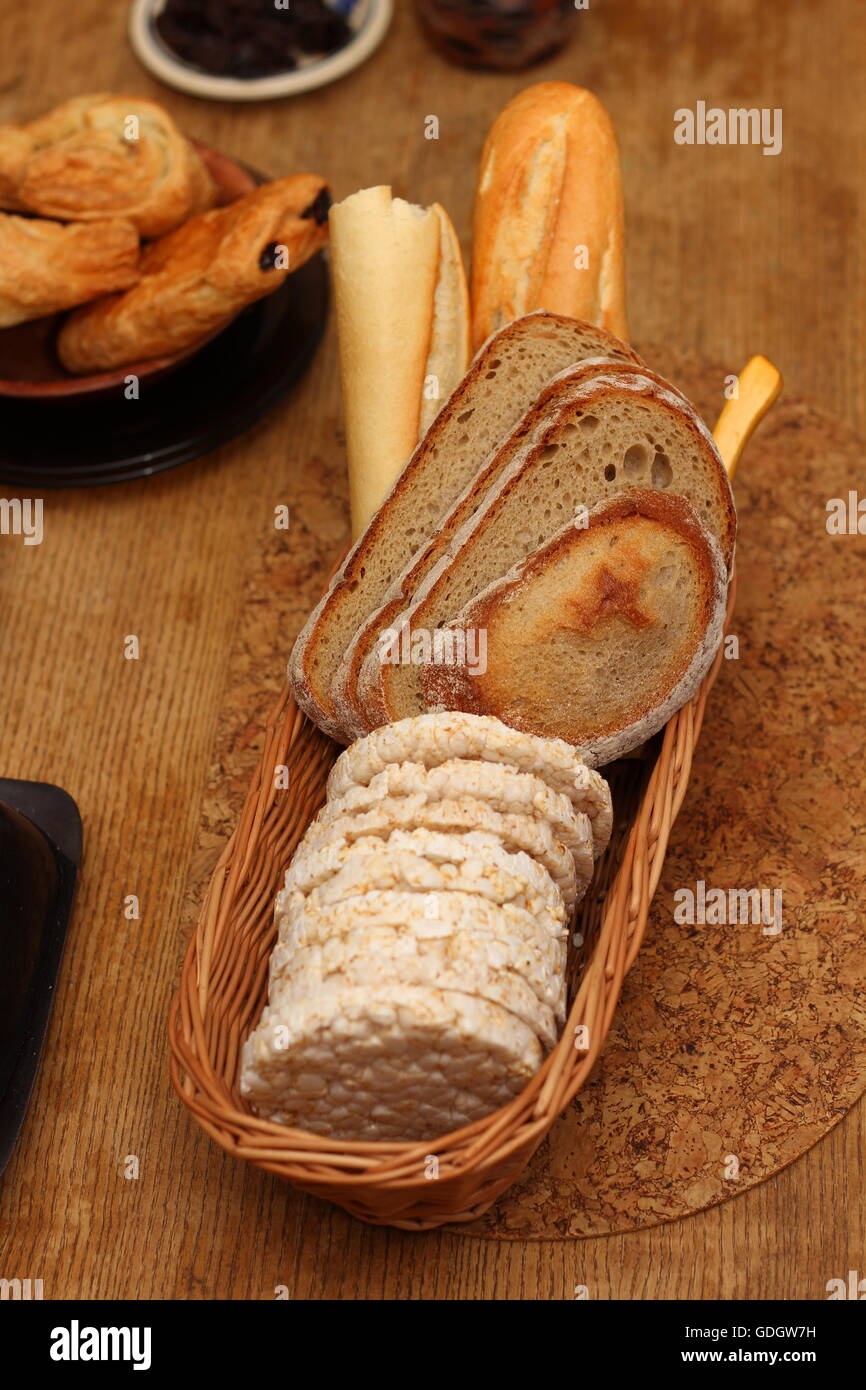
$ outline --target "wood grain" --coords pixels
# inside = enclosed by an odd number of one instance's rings
[[[44,1278],[46,1297],[271,1298],[280,1284],[295,1298],[568,1299],[584,1284],[593,1298],[821,1298],[827,1279],[863,1265],[864,1105],[813,1150],[770,1183],[687,1221],[628,1235],[550,1245],[371,1230],[222,1156],[175,1102],[167,1082],[164,1023],[190,916],[186,894],[233,647],[246,641],[240,613],[278,502],[289,503],[313,576],[345,543],[347,524],[333,332],[292,400],[242,439],[173,474],[119,488],[47,495],[43,546],[0,536],[1,764],[3,775],[55,779],[75,795],[84,815],[87,857],[42,1071],[24,1135],[0,1187],[0,1275]],[[866,189],[861,71],[866,53],[866,11],[854,0],[792,0],[769,11],[759,0],[604,3],[581,14],[576,44],[536,73],[591,85],[609,106],[621,136],[629,226],[630,317],[636,341],[666,341],[736,369],[757,350],[779,363],[790,389],[814,400],[861,434],[866,428],[862,323],[865,300],[858,214]],[[189,132],[277,176],[304,167],[328,175],[338,197],[370,182],[390,181],[398,193],[448,206],[467,247],[474,169],[487,125],[526,78],[460,73],[430,53],[404,4],[382,49],[363,69],[324,91],[257,109],[206,104],[162,90],[138,67],[125,42],[125,3],[41,1],[15,10],[0,67],[0,120],[23,119],[80,90],[123,89],[162,98]],[[784,151],[777,159],[752,149],[674,146],[673,111],[697,102],[783,107]],[[139,635],[141,660],[123,661],[123,638]],[[124,919],[123,899],[140,896],[141,920]],[[424,140],[424,116],[439,116],[440,140]],[[141,1159],[138,1180],[123,1177],[125,1155]]]

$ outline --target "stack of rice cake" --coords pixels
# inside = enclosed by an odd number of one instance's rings
[[[380,728],[347,749],[332,768],[326,804],[297,849],[276,904],[278,940],[271,958],[268,1004],[243,1050],[241,1089],[259,1116],[343,1140],[428,1140],[469,1124],[509,1101],[522,1090],[558,1037],[565,1015],[565,958],[569,922],[610,835],[612,815],[608,786],[566,743],[518,733],[491,717],[444,713],[423,715]]]

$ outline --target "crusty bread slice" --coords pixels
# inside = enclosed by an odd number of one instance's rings
[[[687,497],[718,541],[728,570],[732,560],[737,522],[730,485],[712,438],[700,418],[680,398],[639,374],[595,378],[583,387],[533,446],[510,466],[423,581],[412,602],[392,624],[391,634],[407,625],[411,636],[398,644],[384,640],[368,655],[359,678],[359,693],[371,722],[379,724],[419,714],[425,708],[420,663],[403,659],[403,652],[421,651],[435,629],[452,621],[475,596],[546,542],[580,511],[633,486],[650,486]]]
[[[590,357],[556,375],[541,392],[536,401],[517,426],[482,466],[431,536],[418,550],[406,568],[391,587],[384,603],[361,626],[346,650],[332,685],[331,694],[336,717],[345,735],[351,739],[361,737],[374,727],[358,689],[360,672],[381,633],[392,625],[440,557],[447,552],[458,532],[478,510],[486,495],[518,457],[527,450],[590,379],[603,372],[607,375],[622,373],[634,374],[636,364],[607,357]],[[662,378],[642,367],[641,374],[686,402],[676,388]]]
[[[465,374],[472,357],[469,294],[460,245],[455,229],[445,209],[436,202],[431,208],[440,225],[439,267],[434,292],[429,349],[425,367],[418,435],[412,446],[422,438],[444,404]]]
[[[363,535],[359,539],[300,634],[290,658],[289,675],[298,704],[325,731],[340,739],[342,730],[335,716],[331,695],[332,682],[349,641],[367,616],[381,605],[393,580],[431,534],[490,453],[529,409],[542,387],[561,370],[589,355],[605,355],[621,360],[639,361],[635,353],[603,330],[556,314],[535,313],[509,324],[482,346],[465,378],[451,395]]]
[[[468,630],[485,633],[484,659],[473,672],[463,659],[432,661],[423,666],[426,707],[494,715],[510,726],[536,735],[566,739],[593,766],[604,765],[645,741],[691,698],[710,666],[722,637],[729,578],[720,548],[690,503],[674,495],[636,487],[600,503],[591,511],[586,528],[567,524],[553,539],[479,594],[443,632],[442,654],[446,658],[465,651]]]

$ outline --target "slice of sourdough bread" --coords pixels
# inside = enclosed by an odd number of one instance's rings
[[[718,544],[690,504],[680,497],[644,489],[631,489],[594,507],[584,528],[567,525],[552,540],[483,591],[448,629],[486,633],[485,669],[472,672],[464,662],[427,664],[423,671],[426,707],[495,715],[514,728],[537,735],[567,739],[591,765],[599,766],[620,757],[653,735],[693,695],[713,661],[723,634],[728,582],[727,570]],[[465,643],[453,642],[451,652],[465,650]]]
[[[409,602],[439,558],[447,552],[456,535],[475,513],[490,490],[518,458],[526,453],[588,381],[602,372],[607,376],[620,373],[635,374],[635,363],[604,357],[590,357],[556,375],[541,392],[535,403],[518,425],[482,466],[431,536],[419,549],[391,587],[383,605],[374,611],[354,636],[340,664],[330,692],[336,717],[348,740],[363,736],[374,726],[357,688],[363,664],[383,633],[387,632]],[[689,404],[674,386],[642,366],[641,375]]]
[[[542,312],[525,316],[495,334],[480,350],[465,378],[448,399],[377,513],[350,553],[295,643],[289,665],[289,675],[298,704],[325,731],[339,739],[342,733],[332,705],[331,686],[347,645],[363,621],[382,603],[392,582],[423,543],[435,532],[438,523],[492,451],[529,409],[542,387],[561,370],[584,357],[602,355],[639,363],[634,352],[603,330],[562,316]]]
[[[649,486],[688,498],[719,543],[728,571],[732,560],[736,530],[736,516],[729,480],[709,432],[695,412],[678,397],[639,374],[595,378],[584,386],[530,450],[512,463],[422,582],[411,603],[391,625],[401,640],[372,650],[359,676],[359,693],[369,719],[377,725],[421,713],[425,709],[421,659],[437,628],[452,621],[474,597],[553,537],[565,525],[601,501],[634,486]]]

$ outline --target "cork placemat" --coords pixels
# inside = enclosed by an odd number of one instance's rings
[[[736,485],[740,517],[738,603],[733,625],[739,651],[724,663],[710,703],[685,803],[676,826],[643,945],[595,1073],[516,1184],[468,1232],[494,1238],[546,1239],[604,1235],[672,1220],[734,1196],[791,1163],[837,1123],[866,1088],[866,944],[860,906],[866,874],[866,802],[862,759],[866,733],[862,677],[866,646],[862,609],[866,572],[866,535],[852,534],[829,534],[827,503],[841,498],[850,515],[866,445],[813,405],[783,396],[748,447]],[[265,720],[281,688],[290,643],[315,599],[346,532],[341,450],[336,439],[327,459],[310,460],[289,529],[267,536],[232,654],[230,687],[209,775],[210,790],[189,900],[191,920],[214,862],[239,813],[256,761]],[[730,371],[644,344],[645,360],[681,386],[712,424],[722,405]],[[754,890],[763,890],[766,922],[754,921]]]

